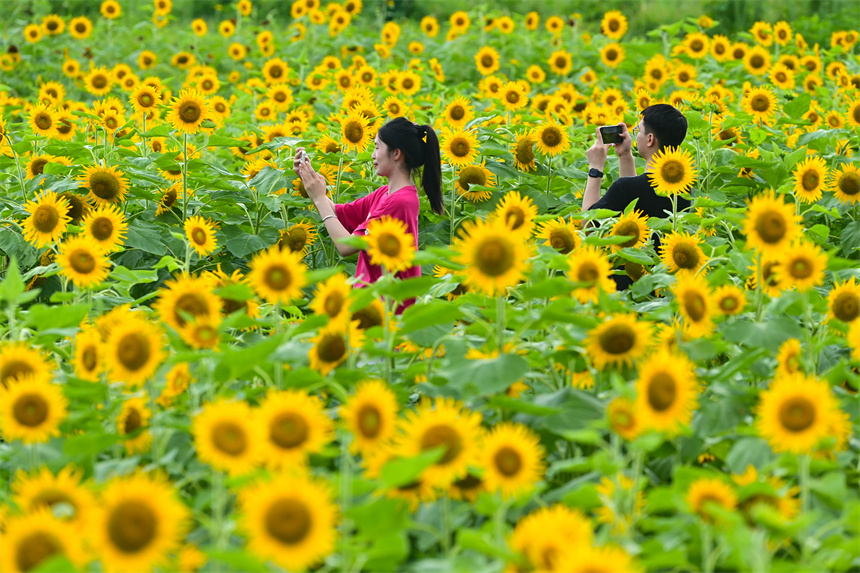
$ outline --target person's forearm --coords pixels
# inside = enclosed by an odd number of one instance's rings
[[[336,215],[335,203],[327,196],[325,197],[314,203],[321,217],[325,218],[329,217],[323,222],[337,249],[341,256],[348,256],[357,253],[358,249],[342,243],[338,240],[352,236],[338,219]]]
[[[632,152],[619,155],[619,165],[620,177],[631,177],[636,176],[635,163]]]
[[[588,177],[583,195],[582,206],[582,210],[585,211],[591,208],[591,206],[600,200],[600,190],[602,178]]]

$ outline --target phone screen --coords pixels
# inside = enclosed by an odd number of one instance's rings
[[[612,126],[603,126],[599,128],[602,140],[604,144],[616,144],[622,142],[622,126],[616,125]]]

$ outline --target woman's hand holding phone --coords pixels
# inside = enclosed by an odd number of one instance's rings
[[[310,160],[303,148],[298,148],[294,160],[294,167],[296,172],[300,178],[309,198],[315,203],[320,200],[326,198],[326,182],[324,176],[316,172],[311,165]]]

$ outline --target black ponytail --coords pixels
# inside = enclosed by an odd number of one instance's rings
[[[405,163],[411,174],[416,174],[423,167],[421,175],[421,183],[433,211],[439,214],[443,213],[443,201],[441,185],[441,162],[439,142],[435,130],[429,125],[418,125],[403,117],[398,117],[384,124],[378,131],[379,139],[385,143],[389,150],[400,149],[404,156]]]

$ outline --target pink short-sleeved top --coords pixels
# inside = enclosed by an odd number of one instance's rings
[[[387,184],[366,196],[349,203],[335,205],[335,213],[338,219],[351,234],[363,236],[367,234],[367,223],[387,215],[405,223],[407,230],[413,237],[415,249],[418,249],[418,224],[419,200],[416,187],[411,185],[402,188],[389,195]],[[360,280],[355,286],[364,286],[375,282],[383,275],[381,266],[371,264],[367,251],[360,251],[356,269],[356,277]],[[395,275],[402,279],[421,276],[421,266],[415,266],[399,272]],[[407,301],[403,306],[407,306],[414,301]]]

